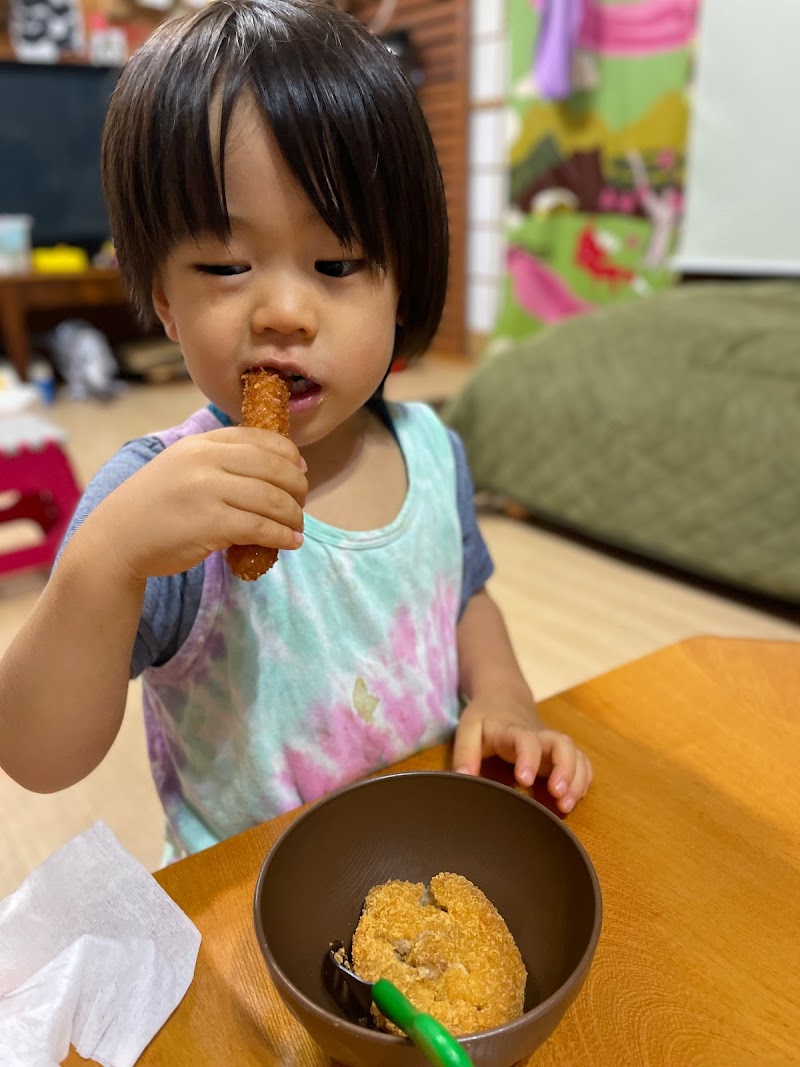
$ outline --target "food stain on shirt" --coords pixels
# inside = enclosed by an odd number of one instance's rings
[[[370,693],[363,678],[359,676],[356,680],[353,693],[353,705],[356,711],[366,723],[372,723],[375,711],[380,702],[379,698]]]

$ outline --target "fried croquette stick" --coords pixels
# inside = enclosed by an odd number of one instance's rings
[[[241,426],[271,430],[284,436],[289,436],[289,386],[283,377],[272,371],[255,369],[241,375],[244,384]],[[253,581],[268,571],[276,562],[278,554],[277,549],[253,545],[233,545],[227,551],[226,556],[228,564],[233,574],[246,581]]]

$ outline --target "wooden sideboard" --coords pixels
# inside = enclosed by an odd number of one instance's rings
[[[121,284],[117,269],[89,269],[78,273],[67,274],[23,273],[0,276],[0,341],[7,357],[23,380],[27,380],[27,370],[31,352],[28,313],[35,310],[63,310],[68,316],[78,317],[81,309],[96,307],[127,305],[128,301]]]

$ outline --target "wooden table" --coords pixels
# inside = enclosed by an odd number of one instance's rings
[[[0,340],[8,358],[22,379],[26,380],[31,349],[27,321],[28,312],[32,310],[63,310],[72,312],[87,307],[124,305],[127,301],[117,269],[92,269],[68,274],[52,274],[32,272],[0,276]]]
[[[800,1062],[800,644],[699,638],[670,647],[544,702],[541,714],[556,727],[570,731],[587,750],[596,769],[593,789],[568,820],[595,863],[604,897],[604,926],[594,963],[581,994],[549,1041],[529,1062],[536,1067],[746,1067],[777,1067]],[[159,872],[156,878],[195,922],[203,935],[195,979],[182,1003],[142,1056],[141,1067],[265,1067],[323,1067],[331,1063],[284,1009],[267,976],[252,926],[252,899],[257,873],[267,850],[293,817],[290,813]],[[438,747],[405,762],[401,769],[440,769],[446,765],[448,750]],[[84,1062],[73,1053],[66,1062],[74,1067]],[[492,777],[506,773],[494,763]]]

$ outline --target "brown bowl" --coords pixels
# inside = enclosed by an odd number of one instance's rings
[[[351,940],[367,893],[372,886],[393,879],[426,882],[442,870],[466,876],[492,900],[515,938],[528,972],[525,1011],[519,1020],[459,1039],[477,1067],[508,1067],[527,1057],[548,1038],[584,982],[599,938],[602,906],[598,879],[584,848],[556,815],[521,793],[490,781],[451,773],[419,772],[373,778],[328,795],[296,820],[272,847],[259,874],[254,901],[255,931],[271,977],[289,1009],[331,1057],[350,1067],[421,1067],[427,1062],[409,1041],[350,1023],[331,999],[322,981],[322,960],[331,939]]]

